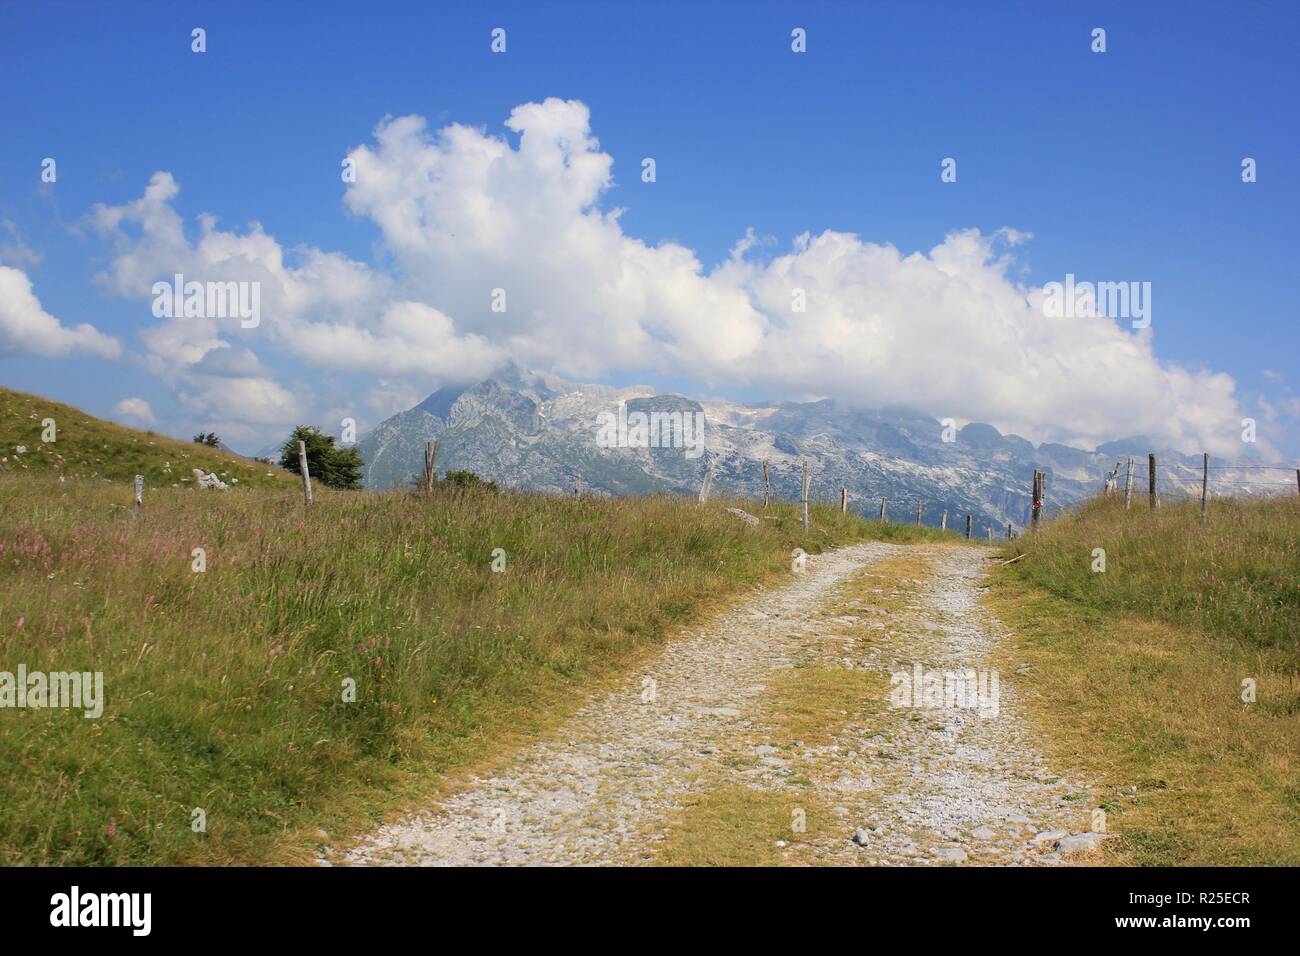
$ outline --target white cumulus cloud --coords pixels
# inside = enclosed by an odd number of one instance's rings
[[[652,246],[623,232],[616,211],[602,209],[599,201],[612,184],[613,157],[601,152],[583,103],[552,99],[515,108],[506,123],[519,142],[455,124],[431,134],[418,116],[386,120],[376,130],[374,144],[352,150],[358,176],[345,195],[349,209],[376,222],[411,291],[455,319],[458,327],[501,344],[519,363],[584,377],[648,367],[713,386],[762,385],[776,397],[827,396],[866,406],[903,402],[937,415],[989,421],[1032,438],[1089,444],[1140,432],[1184,448],[1233,449],[1241,418],[1230,376],[1159,361],[1150,329],[1135,333],[1107,319],[1049,319],[1041,308],[1043,293],[1013,280],[1014,249],[1028,238],[1010,227],[992,235],[957,229],[928,251],[909,254],[833,230],[798,236],[787,253],[759,260],[753,232],[745,232],[729,259],[707,270],[692,250],[672,241]],[[509,296],[505,315],[490,311],[491,291],[500,287]],[[794,310],[799,289],[807,310]]]
[[[121,400],[112,408],[112,414],[136,424],[152,425],[156,424],[157,420],[148,402],[140,397],[130,397]]]
[[[1163,361],[1153,351],[1156,328],[1134,331],[1105,318],[1048,318],[1042,310],[1043,291],[1017,282],[1026,236],[1011,227],[991,234],[956,229],[926,251],[909,253],[841,231],[806,232],[780,251],[745,229],[728,259],[707,268],[691,248],[676,242],[649,243],[623,232],[618,210],[601,205],[614,183],[614,159],[599,148],[586,104],[552,98],[513,109],[501,135],[455,123],[433,132],[420,116],[386,118],[371,141],[349,152],[357,173],[343,200],[349,211],[376,223],[393,266],[386,270],[312,247],[284,248],[255,223],[243,232],[223,231],[206,215],[192,241],[172,204],[179,188],[169,173],[156,173],[140,199],[122,206],[97,206],[91,220],[115,245],[115,258],[99,281],[117,294],[146,299],[153,282],[182,272],[187,280],[260,281],[263,320],[257,329],[240,329],[235,320],[162,319],[145,334],[149,365],[192,403],[247,422],[303,410],[255,353],[288,357],[310,367],[373,375],[381,385],[356,403],[372,406],[443,383],[483,377],[506,360],[583,379],[651,368],[711,388],[758,386],[775,398],[831,397],[856,405],[908,404],[940,417],[987,421],[1030,438],[1088,445],[1138,432],[1186,450],[1239,451],[1240,410],[1231,376]],[[261,403],[239,413],[231,403]]]
[[[117,340],[84,323],[68,327],[44,310],[33,292],[30,278],[20,269],[0,265],[0,356],[15,356],[63,357],[77,355],[114,359],[121,355],[121,345]]]

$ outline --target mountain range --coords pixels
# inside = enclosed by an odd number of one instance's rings
[[[385,488],[407,482],[421,472],[426,441],[439,441],[438,470],[469,470],[504,487],[571,494],[579,477],[583,494],[618,495],[657,493],[697,495],[708,471],[712,470],[711,496],[763,499],[763,462],[768,464],[773,497],[797,501],[804,460],[810,465],[811,499],[838,502],[845,487],[853,510],[875,518],[884,499],[891,520],[915,521],[919,497],[923,524],[939,525],[946,510],[950,528],[963,528],[966,514],[972,515],[976,535],[1005,535],[1008,524],[1018,530],[1029,521],[1033,470],[1047,473],[1047,514],[1097,493],[1116,464],[1135,457],[1134,494],[1147,494],[1146,455],[1155,450],[1161,468],[1160,495],[1200,494],[1201,459],[1158,448],[1140,436],[1104,444],[1090,452],[1056,443],[1037,444],[979,422],[945,429],[943,422],[909,408],[856,409],[831,401],[743,404],[656,393],[654,389],[573,383],[513,366],[475,385],[441,388],[414,407],[384,420],[358,441],[369,488]],[[658,416],[704,414],[704,447],[602,447],[601,424],[620,411],[632,422],[637,412]]]

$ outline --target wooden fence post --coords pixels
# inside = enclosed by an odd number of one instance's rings
[[[883,523],[886,519],[886,512],[887,498],[882,495],[880,509],[879,520]],[[1300,472],[1298,472],[1298,481],[1300,481]]]
[[[1013,539],[1012,530],[1012,524],[1008,521],[1007,530],[1007,540],[1009,541]]]
[[[1133,481],[1133,467],[1134,461],[1131,455],[1127,461],[1126,477],[1124,493],[1124,507],[1126,511],[1130,509]]]
[[[965,537],[967,540],[971,539],[972,531],[972,515],[968,514],[966,517],[966,524]]]
[[[763,506],[765,511],[768,510],[770,500],[771,488],[769,475],[768,464],[765,459],[762,464],[764,485],[764,501]]]
[[[1209,458],[1208,453],[1203,453],[1203,484],[1202,489],[1201,512],[1202,521],[1207,518],[1208,508],[1208,499],[1209,489],[1208,476]]]
[[[986,526],[987,538],[988,542],[992,543],[992,537],[991,526]]]
[[[436,470],[436,460],[440,442],[436,441],[426,441],[424,464],[424,489],[426,496],[432,496]]]
[[[947,517],[947,509],[944,509],[942,513],[941,520],[941,530],[946,531]]]
[[[1104,496],[1109,497],[1115,490],[1116,479],[1120,468],[1120,463],[1117,462],[1115,468],[1109,472],[1104,480]]]
[[[313,498],[305,442],[300,440],[298,443],[298,449],[300,469],[303,484],[305,505],[310,507],[313,503]]]
[[[1035,469],[1033,475],[1031,498],[1031,530],[1037,530],[1039,524],[1041,503],[1041,474],[1039,470]]]
[[[921,525],[922,513],[922,509],[923,499],[918,496],[916,523],[918,526]]]
[[[1300,494],[1300,469],[1296,469],[1297,486],[1298,494]]]
[[[841,509],[842,513],[847,513],[848,494],[846,487],[842,487],[841,498]]]
[[[142,475],[136,475],[134,479],[135,500],[134,511],[134,515],[138,516],[142,512],[143,504],[143,497],[144,479]]]
[[[714,465],[710,463],[699,494],[699,502],[703,503],[707,501],[709,495],[714,474]]]
[[[1149,500],[1150,510],[1154,511],[1157,507],[1157,481],[1156,458],[1155,453],[1150,453],[1148,457],[1149,461],[1148,474],[1149,472]]]
[[[581,496],[581,475],[575,475],[575,499],[579,499]]]
[[[809,513],[808,509],[809,505],[808,499],[809,495],[810,479],[809,464],[806,458],[803,463],[802,492],[801,496],[802,512],[802,524],[803,530],[806,534],[809,529]]]

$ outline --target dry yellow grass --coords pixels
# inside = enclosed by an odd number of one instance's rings
[[[1156,515],[1126,513],[1105,501],[1016,542],[1022,561],[998,569],[987,601],[1014,630],[1003,667],[1029,662],[1037,696],[1029,704],[1044,746],[1061,766],[1077,770],[1103,787],[1111,829],[1123,838],[1108,845],[1111,862],[1160,865],[1300,865],[1300,682],[1297,678],[1296,552],[1300,526],[1293,502],[1219,502],[1207,528],[1194,509],[1166,509]],[[1107,571],[1090,571],[1094,546],[1107,549]],[[1242,701],[1245,680],[1255,681],[1256,702]]]
[[[764,723],[780,741],[812,748],[831,742],[845,724],[880,710],[887,694],[888,680],[882,673],[829,665],[821,662],[776,672],[764,695]]]
[[[785,866],[797,861],[800,850],[819,837],[829,818],[827,810],[811,791],[793,788],[763,789],[743,784],[727,783],[716,786],[696,797],[683,808],[657,849],[654,862],[659,866]]]
[[[844,728],[884,709],[889,679],[881,672],[854,669],[823,660],[812,660],[800,666],[775,671],[768,681],[754,719],[767,740],[790,764],[791,774],[778,786],[766,787],[723,779],[711,781],[707,790],[692,799],[671,822],[655,853],[656,866],[778,866],[816,863],[816,855],[810,852],[831,824],[830,808],[812,785],[813,766],[808,751],[831,743]],[[751,757],[737,756],[729,762],[741,770],[754,765]],[[886,580],[874,574],[869,578],[854,576],[858,582]]]

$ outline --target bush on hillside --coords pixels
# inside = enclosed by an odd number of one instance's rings
[[[300,441],[305,444],[309,476],[331,487],[342,489],[357,489],[361,487],[363,460],[356,449],[336,447],[334,436],[323,434],[317,427],[299,425],[282,446],[279,463],[280,467],[300,475],[298,447]]]
[[[459,488],[476,488],[489,491],[498,491],[499,487],[495,483],[482,478],[473,472],[461,470],[447,471],[443,480],[445,484]]]

